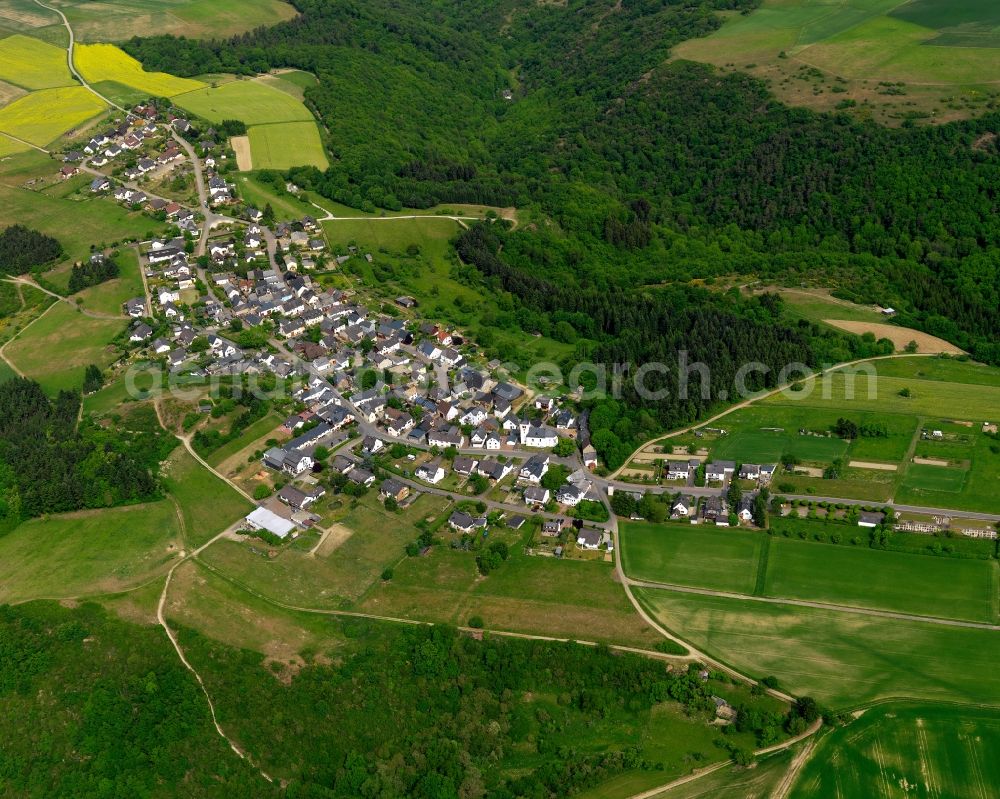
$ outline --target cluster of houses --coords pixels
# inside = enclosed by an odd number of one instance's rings
[[[977,524],[969,520],[941,515],[932,515],[926,518],[916,517],[899,519],[894,524],[894,530],[902,532],[911,532],[929,534],[949,533],[974,538],[995,539],[999,536],[996,527],[985,523]]]
[[[756,482],[760,487],[769,486],[777,469],[777,464],[759,464],[743,463],[737,470],[737,463],[729,460],[715,460],[704,464],[706,483],[725,484],[733,478],[743,481]],[[664,477],[668,480],[683,482],[687,485],[693,484],[696,473],[702,465],[701,459],[693,458],[684,460],[667,460]]]

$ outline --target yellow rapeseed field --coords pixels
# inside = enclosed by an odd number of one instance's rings
[[[30,90],[69,86],[74,84],[68,69],[66,51],[49,43],[24,35],[16,34],[0,39],[0,79]]]
[[[47,145],[65,133],[106,110],[106,105],[87,89],[78,86],[74,87],[47,89],[33,92],[0,109],[0,131],[40,146]]]
[[[196,80],[180,78],[164,73],[144,71],[140,63],[116,46],[109,44],[78,44],[74,51],[75,67],[88,82],[114,81],[156,97],[172,97],[179,94],[204,88],[205,84]]]

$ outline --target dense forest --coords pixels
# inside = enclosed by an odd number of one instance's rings
[[[56,239],[21,225],[13,225],[6,228],[0,235],[0,274],[23,274],[35,267],[48,264],[62,255],[62,247]]]
[[[702,681],[695,670],[670,672],[662,661],[573,644],[489,638],[479,641],[448,628],[383,624],[362,620],[331,621],[328,634],[335,643],[334,661],[303,650],[307,663],[295,675],[275,675],[259,653],[235,649],[182,627],[178,632],[185,651],[205,679],[223,726],[277,779],[271,784],[228,749],[213,727],[204,696],[159,627],[126,623],[91,602],[69,609],[52,602],[35,602],[15,607],[0,606],[0,780],[2,795],[107,799],[111,797],[284,797],[288,799],[515,799],[562,799],[625,771],[662,770],[642,754],[648,744],[671,759],[671,769],[685,770],[732,755],[746,763],[751,750],[802,730],[820,710],[807,698],[788,709],[767,697],[740,692],[720,680]],[[710,728],[715,709],[713,691],[731,698],[737,718],[729,728]],[[651,741],[643,732],[656,711],[673,714],[666,740]]]
[[[119,277],[120,269],[115,259],[98,256],[92,258],[85,262],[73,265],[68,285],[69,292],[74,293],[86,288]]]
[[[153,423],[134,431],[111,430],[86,422],[78,423],[81,394],[63,391],[51,400],[37,383],[23,378],[14,378],[0,384],[0,529],[8,529],[22,520],[46,514],[109,506],[152,499],[158,496],[157,468],[160,462],[176,443],[172,436],[164,435]]]

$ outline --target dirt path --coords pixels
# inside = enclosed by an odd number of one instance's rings
[[[20,286],[29,286],[57,300],[68,304],[82,314],[91,318],[108,321],[121,321],[121,316],[105,314],[100,312],[91,311],[79,305],[69,297],[61,295],[43,287],[33,280],[22,276],[11,277],[3,278],[4,282],[14,283]]]
[[[859,461],[852,460],[847,463],[850,467],[893,472],[898,471],[898,466],[894,464],[881,463],[877,462]]]
[[[816,740],[814,739],[808,741],[801,751],[796,754],[781,782],[771,795],[770,799],[785,799],[795,782],[801,770],[812,754],[816,745]]]

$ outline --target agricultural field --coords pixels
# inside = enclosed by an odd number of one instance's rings
[[[30,146],[24,143],[15,140],[0,132],[0,158],[29,150]]]
[[[803,768],[789,795],[791,799],[806,799],[819,796],[836,796],[845,799],[909,799],[913,797],[967,797],[979,799],[994,795],[1000,782],[1000,760],[994,756],[1000,741],[1000,713],[987,709],[906,703],[892,703],[867,709],[861,717],[823,737]]]
[[[138,61],[114,45],[108,44],[85,44],[74,47],[74,60],[77,70],[89,82],[113,81],[135,89],[149,96],[168,97],[201,89],[204,85],[200,81],[177,77],[164,73],[156,73],[146,72]]]
[[[298,99],[263,82],[256,80],[236,80],[214,88],[210,87],[197,88],[174,98],[175,102],[181,107],[217,125],[226,119],[240,120],[249,125],[255,125],[288,122],[314,121],[312,114]]]
[[[105,112],[107,107],[90,91],[80,86],[46,89],[32,92],[16,100],[0,110],[0,131],[38,146],[45,146],[86,122]]]
[[[183,546],[173,505],[167,500],[147,504],[54,515],[25,522],[6,535],[0,537],[0,559],[5,565],[0,579],[0,602],[15,602],[26,599],[49,597],[58,598],[114,592],[135,586],[164,571]]]
[[[746,70],[769,81],[772,88],[782,101],[827,110],[844,107],[843,100],[852,101],[860,113],[897,124],[914,115],[940,122],[982,112],[997,93],[994,85],[1000,78],[1000,23],[996,4],[986,0],[967,0],[957,6],[930,0],[895,2],[871,0],[814,4],[808,0],[764,0],[762,6],[748,15],[725,13],[723,26],[707,38],[690,40],[673,49],[675,57],[707,62],[727,70]]]
[[[28,90],[45,89],[76,85],[68,70],[66,50],[32,37],[17,34],[0,39],[0,79],[11,83]]]
[[[324,171],[329,165],[315,120],[258,125],[253,125],[248,130],[253,168],[286,170],[295,166],[312,165]]]
[[[84,369],[91,363],[105,368],[115,360],[117,353],[110,343],[125,327],[124,318],[119,321],[88,317],[61,300],[56,303],[30,325],[24,328],[5,350],[6,357],[25,374],[40,383],[46,391],[53,394],[64,389],[79,389],[83,381]]]
[[[966,629],[924,622],[905,621],[829,610],[768,604],[759,601],[683,594],[663,589],[639,589],[636,596],[659,621],[699,648],[754,676],[775,675],[786,690],[798,695],[809,694],[837,710],[883,699],[907,695],[915,699],[966,702],[1000,707],[1000,672],[994,666],[1000,654],[1000,637],[992,630]]]
[[[621,522],[622,566],[631,578],[653,582],[780,599],[804,600],[844,606],[989,623],[1000,621],[1000,571],[995,560],[948,558],[908,552],[874,550],[864,545],[822,543],[756,532],[682,523],[660,524]],[[820,521],[781,519],[782,532],[839,534],[846,540],[860,533],[857,527]]]
[[[658,582],[750,594],[754,591],[761,552],[766,539],[762,534],[683,523],[659,525],[642,522],[621,522],[621,555],[626,573],[633,578]]]
[[[96,4],[82,0],[67,3],[60,3],[60,7],[70,20],[79,41],[90,42],[124,41],[134,36],[149,35],[151,31],[191,38],[223,38],[245,32],[260,26],[269,26],[296,16],[295,8],[281,0],[118,0],[113,4]]]
[[[775,537],[770,546],[764,589],[765,596],[809,600],[833,604],[880,609],[915,614],[993,623],[997,622],[998,570],[996,561],[944,558],[842,545],[815,543]]]

